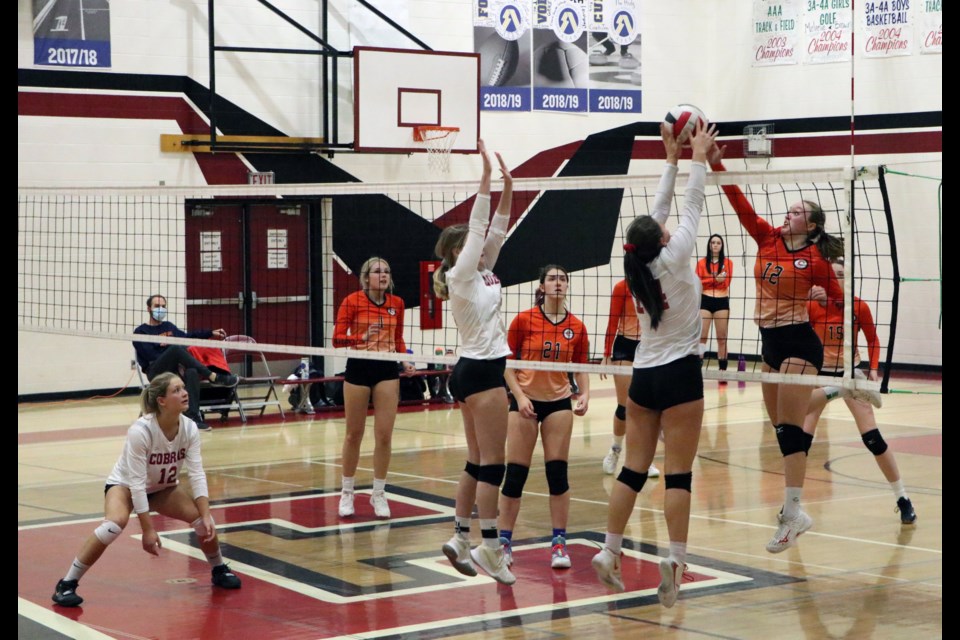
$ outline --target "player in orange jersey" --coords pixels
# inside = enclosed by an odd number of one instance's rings
[[[839,397],[843,397],[866,447],[875,457],[875,461],[888,482],[897,500],[897,509],[903,524],[914,524],[916,514],[901,477],[894,454],[881,436],[871,404],[879,408],[881,404],[880,394],[874,391],[850,390],[833,386],[813,390],[803,430],[812,437],[827,402]],[[844,308],[827,303],[825,289],[816,286],[811,289],[811,299],[808,304],[811,323],[824,345],[824,365],[820,375],[842,376],[844,367]],[[858,367],[853,372],[858,379],[878,380],[880,344],[870,307],[858,297],[853,297],[854,367],[861,365],[857,341],[861,330],[867,340],[869,367],[867,375]],[[842,258],[832,262],[838,279],[842,279],[844,274]]]
[[[700,341],[702,350],[706,350],[709,338],[711,324],[715,325],[716,335],[718,367],[720,371],[726,371],[728,362],[727,342],[729,315],[729,288],[733,273],[733,262],[725,256],[725,242],[720,234],[714,234],[709,237],[705,257],[698,261],[696,271],[702,285],[701,306],[702,329]]]
[[[345,372],[344,393],[346,432],[342,449],[342,490],[338,513],[342,518],[354,515],[354,497],[355,475],[359,460],[361,442],[364,434],[367,411],[372,398],[374,409],[374,480],[370,501],[377,518],[390,518],[390,510],[385,494],[386,477],[390,461],[392,436],[399,399],[399,370],[397,361],[348,358]],[[362,351],[406,353],[403,337],[404,304],[402,299],[391,293],[393,283],[389,264],[381,258],[372,257],[361,266],[359,278],[362,289],[347,296],[341,303],[336,320],[333,343],[337,347],[347,347]],[[412,363],[406,362],[402,365],[407,374],[415,371]]]
[[[758,251],[754,271],[756,283],[756,303],[755,320],[761,329],[763,372],[800,375],[816,375],[823,364],[823,346],[810,325],[807,304],[811,287],[817,285],[825,288],[831,301],[842,300],[842,291],[826,258],[842,255],[843,242],[825,232],[825,213],[817,203],[802,199],[790,206],[781,225],[776,227],[757,215],[749,201],[736,185],[724,185],[723,189],[733,206],[742,225],[758,244]],[[778,529],[766,547],[769,553],[779,553],[794,545],[798,536],[810,528],[814,521],[800,506],[806,468],[806,457],[813,439],[802,428],[812,389],[809,385],[762,382],[762,393],[767,411],[775,430],[784,462],[785,493],[783,508],[777,517]],[[721,148],[709,158],[715,170],[723,171]]]
[[[641,337],[641,331],[633,298],[630,294],[625,280],[621,280],[614,286],[611,296],[609,317],[605,336],[604,355],[602,365],[631,365]],[[614,379],[617,401],[613,424],[613,438],[610,449],[603,460],[602,467],[605,474],[610,475],[615,473],[622,450],[626,427],[626,402],[629,385],[632,377],[629,371],[621,375],[614,374]],[[647,477],[658,477],[661,471],[652,463]],[[606,374],[600,374],[601,380],[606,378]]]
[[[553,531],[551,562],[552,568],[570,568],[571,562],[566,547],[566,530],[570,501],[567,470],[574,414],[584,416],[589,404],[589,376],[585,373],[575,373],[578,393],[575,406],[570,399],[573,395],[568,375],[562,371],[506,369],[505,378],[512,394],[509,413],[506,474],[499,501],[499,523],[501,539],[508,561],[512,565],[512,534],[519,512],[522,494],[538,437],[542,441]],[[548,265],[541,270],[534,308],[519,313],[510,324],[508,342],[515,358],[521,360],[563,363],[586,363],[590,352],[585,325],[565,308],[570,274],[560,265]]]

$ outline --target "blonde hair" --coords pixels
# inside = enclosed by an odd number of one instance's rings
[[[387,269],[390,269],[390,265],[385,259],[378,257],[371,257],[362,264],[359,275],[361,287],[364,291],[367,291],[369,287],[369,275],[373,265],[378,262],[383,263]],[[387,291],[392,292],[394,288],[394,282],[391,274]]]
[[[464,244],[469,228],[465,223],[446,227],[442,232],[435,246],[434,252],[442,261],[439,269],[434,272],[434,291],[437,297],[443,300],[449,300],[449,291],[446,281],[446,272],[456,264],[456,256],[454,252]]]
[[[140,397],[140,403],[141,415],[152,413],[159,414],[160,407],[158,399],[166,395],[171,384],[176,380],[180,380],[179,376],[170,372],[164,372],[154,377],[142,391]]]

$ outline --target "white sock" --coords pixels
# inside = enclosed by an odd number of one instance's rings
[[[71,566],[64,579],[68,581],[73,580],[80,580],[90,567],[90,565],[86,565],[75,558]]]
[[[373,491],[385,491],[386,479],[378,479],[374,478],[373,485]]]
[[[669,559],[682,567],[685,563],[687,552],[687,544],[684,542],[675,542],[671,541],[669,545]]]
[[[890,483],[891,488],[898,499],[899,498],[904,498],[908,497],[902,479]]]
[[[822,388],[826,395],[826,399],[828,402],[842,396],[844,391],[841,387],[833,386],[826,386]]]
[[[467,517],[455,516],[455,531],[462,539],[469,539],[469,535],[471,522],[471,517]]]
[[[355,477],[350,477],[342,476],[342,492],[348,492],[352,493],[354,491],[355,481]]]
[[[612,441],[611,448],[618,450],[622,449],[624,438],[624,436],[618,436],[614,435]]]
[[[216,567],[224,564],[224,562],[221,554],[219,548],[214,554],[206,555],[206,558],[211,566],[212,567]]]
[[[785,492],[785,499],[783,507],[783,514],[785,518],[791,518],[796,516],[800,510],[800,501],[803,489],[799,487],[786,487]]]
[[[605,537],[605,547],[609,549],[615,556],[619,556],[621,552],[623,535],[619,535],[610,533],[607,533]]]

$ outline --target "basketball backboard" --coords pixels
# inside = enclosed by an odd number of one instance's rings
[[[423,125],[452,126],[461,129],[451,151],[455,153],[475,153],[479,136],[479,85],[480,55],[473,53],[354,47],[354,130],[355,150],[363,152],[426,152],[423,143],[414,141],[414,128]]]

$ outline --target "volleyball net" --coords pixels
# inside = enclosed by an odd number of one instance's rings
[[[413,361],[419,366],[454,364],[459,339],[448,305],[432,295],[432,273],[439,263],[432,251],[443,227],[468,220],[478,181],[387,184],[370,183],[130,188],[18,189],[18,330],[95,338],[219,346],[218,342],[138,336],[132,330],[147,320],[146,299],[156,293],[168,299],[168,319],[182,329],[223,328],[227,334],[251,335],[258,344],[233,348],[263,351],[271,361],[295,361],[308,356],[328,375],[341,370],[346,356]],[[715,335],[709,338],[704,372],[707,379],[838,384],[836,378],[760,374],[760,334],[754,321],[756,244],[741,226],[721,186],[738,184],[758,214],[779,227],[792,204],[803,199],[819,203],[827,217],[826,230],[843,238],[846,247],[844,353],[853,354],[851,298],[855,295],[869,306],[882,345],[881,362],[892,361],[895,332],[898,273],[891,215],[881,167],[867,167],[856,170],[761,171],[708,173],[705,205],[691,267],[706,253],[709,235],[720,234],[734,266],[730,280],[729,359],[746,367],[717,370]],[[590,365],[523,361],[522,368],[623,374],[623,368],[601,366],[612,290],[623,277],[624,230],[635,217],[651,212],[659,175],[515,180],[510,229],[494,270],[503,284],[502,311],[506,327],[519,312],[533,307],[540,269],[549,263],[563,266],[571,275],[566,307],[586,325],[590,343]],[[361,287],[357,275],[363,262],[376,255],[391,266],[395,294],[403,299],[406,354],[358,352],[333,347],[334,323],[340,302]],[[677,224],[687,175],[680,174],[668,228]],[[852,380],[849,357],[843,386],[876,386]],[[494,181],[491,208],[498,206],[500,185]],[[857,339],[862,357],[867,358],[865,340]]]

